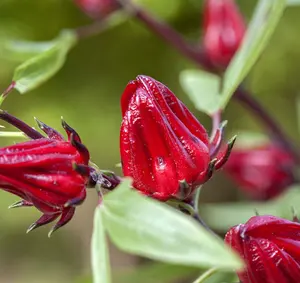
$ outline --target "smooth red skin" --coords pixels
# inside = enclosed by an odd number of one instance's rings
[[[119,6],[116,0],[74,0],[75,3],[88,15],[93,18],[105,17],[106,16],[115,10],[118,9]]]
[[[272,198],[278,195],[283,191],[291,184],[293,183],[293,173],[292,175],[293,160],[290,155],[280,148],[274,145],[269,144],[264,146],[248,149],[234,149],[231,153],[231,155],[228,161],[224,167],[224,170],[233,181],[253,198],[260,200],[264,200]]]
[[[138,76],[136,80],[129,83],[124,92],[121,99],[121,105],[123,118],[121,127],[120,142],[120,147],[123,172],[125,176],[131,176],[134,181],[134,187],[145,194],[161,200],[165,200],[175,197],[180,197],[179,182],[185,180],[192,189],[182,198],[187,198],[195,186],[204,182],[210,161],[209,148],[209,140],[205,129],[174,94],[165,86],[159,82],[147,76]]]
[[[254,216],[245,224],[241,224],[233,228],[225,235],[225,242],[241,255],[246,265],[246,270],[238,273],[241,283],[296,283],[300,282],[300,224],[276,217],[267,215],[263,216]]]
[[[204,47],[210,60],[216,65],[221,67],[225,67],[227,66],[242,42],[246,29],[243,17],[237,7],[234,0],[206,0],[204,10]]]
[[[45,214],[50,214],[62,212],[66,203],[71,200],[77,198],[84,200],[86,192],[85,190],[86,178],[82,176],[73,169],[72,163],[87,165],[86,158],[68,141],[64,141],[60,139],[41,138],[36,140],[29,141],[6,147],[0,149],[0,187],[7,191],[19,196],[25,200],[30,202]]]

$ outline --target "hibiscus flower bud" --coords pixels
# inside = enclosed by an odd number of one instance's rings
[[[89,181],[90,169],[88,166],[89,160],[89,153],[85,146],[82,144],[79,136],[66,122],[62,121],[62,125],[68,136],[67,142],[61,134],[43,123],[37,120],[38,126],[47,134],[47,138],[21,121],[5,112],[1,111],[0,118],[10,123],[18,128],[31,138],[31,140],[0,148],[0,188],[18,196],[23,199],[10,206],[11,208],[15,207],[34,206],[44,214],[28,228],[27,232],[51,222],[60,217],[58,221],[50,231],[49,236],[56,230],[70,221],[74,214],[75,210],[75,206],[81,204],[84,200],[86,196],[86,185]]]
[[[121,105],[123,118],[121,128],[120,145],[123,175],[132,177],[134,181],[133,186],[138,190],[145,194],[164,201],[171,198],[186,199],[192,194],[196,187],[205,182],[211,177],[213,170],[221,167],[227,159],[233,145],[234,139],[229,142],[225,151],[221,156],[217,155],[221,140],[222,126],[218,131],[210,144],[206,130],[186,107],[166,86],[150,77],[140,75],[127,85],[121,99]]]
[[[254,199],[261,200],[269,199],[279,195],[283,191],[294,182],[293,170],[294,164],[293,158],[283,149],[273,144],[267,144],[259,147],[240,149],[234,149],[229,160],[224,168],[224,172],[243,190]]]
[[[227,66],[242,42],[246,29],[243,18],[236,5],[234,0],[205,0],[204,15],[204,47],[211,62],[217,66],[223,67]]]
[[[241,224],[230,229],[225,238],[225,242],[241,255],[245,263],[245,270],[238,273],[241,283],[298,283],[300,276],[300,255],[299,251],[300,239],[300,224],[277,217],[265,215],[266,216],[254,216],[245,224]]]
[[[120,6],[117,0],[74,0],[77,5],[88,15],[93,18],[103,18],[105,17],[119,8]]]

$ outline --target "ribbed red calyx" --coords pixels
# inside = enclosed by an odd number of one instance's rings
[[[225,67],[227,66],[242,42],[246,29],[243,17],[238,8],[234,0],[205,0],[204,9],[204,47],[208,56],[214,65],[221,67]]]
[[[281,147],[271,144],[266,144],[261,146],[249,148],[237,148],[232,151],[231,156],[224,168],[224,172],[243,190],[252,197],[259,200],[266,200],[277,196],[290,186],[294,182],[293,169],[295,165],[292,157]]]
[[[241,255],[244,261],[246,266],[244,271],[238,273],[241,283],[298,283],[300,276],[300,253],[299,249],[300,243],[300,224],[295,222],[273,216],[264,215],[266,216],[253,216],[247,223],[231,228],[225,237],[225,242]]]
[[[43,213],[42,217],[30,226],[28,231],[50,222],[61,216],[60,220],[56,224],[52,229],[51,232],[66,224],[72,217],[75,211],[75,206],[84,201],[86,194],[86,185],[88,181],[90,171],[88,166],[89,158],[89,152],[82,143],[77,133],[63,121],[63,125],[69,137],[67,142],[58,132],[39,121],[38,125],[49,137],[44,137],[34,130],[24,124],[17,127],[22,130],[35,139],[13,145],[8,147],[0,148],[0,187],[5,190],[22,198],[23,199],[10,207],[30,206],[34,206]],[[1,116],[9,114],[1,112]]]
[[[121,127],[120,144],[121,155],[123,172],[125,176],[131,176],[134,180],[134,187],[145,194],[161,200],[166,200],[172,198],[187,198],[192,192],[196,185],[203,183],[206,179],[210,163],[209,146],[209,141],[207,133],[205,129],[179,99],[165,86],[161,83],[147,76],[138,76],[135,80],[130,82],[127,86],[121,98],[121,104],[123,119]]]

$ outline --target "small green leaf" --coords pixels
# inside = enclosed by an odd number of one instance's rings
[[[3,47],[3,51],[5,55],[5,56],[11,60],[20,61],[24,61],[29,59],[41,53],[45,52],[51,48],[55,45],[55,41],[39,42],[16,40],[9,39],[5,41],[4,42],[2,49]]]
[[[247,75],[263,51],[272,35],[281,17],[286,6],[286,0],[260,0],[257,6],[253,17],[249,26],[241,47],[231,62],[225,73],[221,101],[222,108],[224,108],[229,101],[234,92]]]
[[[101,206],[98,206],[95,211],[94,218],[94,225],[92,238],[91,243],[91,257],[93,276],[93,283],[111,283],[111,275],[109,259],[109,254],[108,247],[105,235],[105,231],[103,223],[102,208]]]
[[[238,269],[243,266],[239,258],[225,246],[222,240],[207,231],[192,218],[172,208],[165,204],[146,197],[135,191],[130,188],[130,182],[127,178],[119,187],[105,196],[103,202],[103,216],[105,227],[116,246],[127,252],[170,263],[202,267],[219,267],[223,269]]]
[[[253,216],[254,216],[256,211],[261,215],[272,215],[289,219],[292,219],[292,208],[298,209],[300,201],[300,186],[294,186],[287,190],[285,194],[276,199],[265,202],[237,202],[233,203],[211,204],[201,204],[200,209],[200,213],[210,227],[217,230],[222,231],[228,231],[231,227],[247,221]],[[219,220],[221,215],[222,221]]]
[[[16,68],[13,79],[16,83],[15,88],[21,93],[25,93],[37,87],[46,81],[54,75],[63,65],[65,61],[68,51],[75,45],[76,41],[76,36],[74,32],[68,30],[64,30],[54,41],[55,42],[51,48],[31,58]]]
[[[180,75],[180,82],[182,87],[189,97],[193,102],[195,106],[198,110],[210,115],[210,116],[218,111],[220,107],[220,96],[219,92],[220,88],[220,77],[216,75],[204,71],[198,70],[183,70]]]

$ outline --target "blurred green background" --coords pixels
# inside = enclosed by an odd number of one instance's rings
[[[4,103],[3,108],[33,126],[33,116],[60,130],[60,120],[61,116],[80,133],[82,139],[89,149],[93,160],[100,168],[118,171],[114,164],[119,163],[119,128],[121,120],[119,99],[128,81],[140,74],[150,75],[166,84],[191,108],[202,123],[210,130],[210,121],[206,116],[196,111],[180,87],[178,79],[179,74],[183,69],[196,67],[137,21],[132,19],[98,35],[81,41],[71,51],[63,68],[51,79],[37,89],[25,95],[21,95],[14,91]],[[95,191],[91,190],[85,203],[80,207],[71,223],[48,239],[47,234],[49,227],[40,228],[29,234],[25,234],[27,227],[39,217],[39,212],[30,208],[7,210],[7,206],[14,202],[17,198],[4,192],[0,192],[0,282],[37,282],[41,283],[54,282],[76,282],[90,274],[90,242],[93,214],[97,199]],[[300,56],[300,8],[293,7],[287,9],[270,43],[248,78],[246,84],[293,138],[298,141],[295,100],[300,88],[299,72]],[[93,22],[75,6],[71,0],[0,0],[0,45],[8,38],[42,41],[52,40],[62,28],[73,28]],[[190,40],[201,45],[201,21],[203,0],[145,0],[139,2],[146,8],[165,20]],[[256,119],[234,101],[227,108],[224,118],[229,120],[228,135],[244,130],[262,131]],[[222,174],[218,174],[205,188],[202,201],[236,200],[241,196]],[[0,47],[0,89],[4,90],[9,84],[15,67],[20,63],[10,57]],[[121,253],[112,247],[112,260],[114,274],[120,269],[136,266],[140,260]],[[256,1],[238,1],[245,16],[249,20]],[[2,146],[18,140],[0,139]]]

